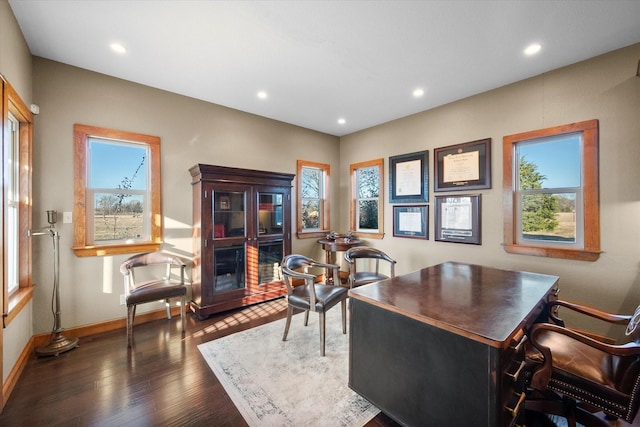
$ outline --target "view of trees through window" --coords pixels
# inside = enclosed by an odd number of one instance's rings
[[[576,243],[576,198],[579,194],[580,180],[579,150],[580,146],[579,138],[572,136],[561,138],[534,144],[524,144],[518,148],[519,152],[518,162],[521,211],[521,228],[522,238],[526,240],[545,240]],[[541,168],[546,168],[546,173],[541,172]],[[560,159],[562,163],[558,163],[556,158]]]
[[[358,210],[358,230],[378,230],[379,188],[379,170],[378,166],[368,167],[357,169],[357,188]]]
[[[322,201],[323,186],[323,172],[320,168],[302,167],[302,185],[301,190],[302,202],[302,230],[309,230],[320,229],[322,224],[322,215],[323,209],[321,205]]]
[[[148,150],[144,145],[109,141],[91,138],[89,146],[90,154],[90,167],[91,171],[89,188],[93,202],[94,216],[94,241],[140,239],[146,234],[144,216],[147,187],[147,166]]]

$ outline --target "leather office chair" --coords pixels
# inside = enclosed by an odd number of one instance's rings
[[[574,427],[577,422],[585,426],[611,426],[597,413],[604,412],[607,419],[619,418],[631,423],[635,418],[640,402],[640,313],[640,306],[633,316],[612,314],[586,306],[559,300],[550,302],[550,323],[534,324],[528,335],[530,347],[527,352],[527,360],[529,368],[530,387],[525,404],[526,409],[566,417],[569,427]],[[563,307],[612,324],[627,325],[626,334],[631,342],[616,345],[588,332],[579,332],[565,327],[564,321],[558,317],[555,307]]]
[[[316,283],[316,276],[308,272],[309,268],[319,268],[331,270],[333,277],[333,283],[340,284],[338,276],[339,266],[317,262],[302,255],[294,254],[283,257],[281,267],[287,291],[288,308],[283,340],[286,341],[294,309],[304,310],[305,314],[304,325],[308,326],[309,311],[319,312],[319,318],[321,345],[321,356],[325,356],[325,313],[335,305],[341,302],[343,334],[346,334],[346,301],[349,292],[345,287]],[[295,284],[294,281],[303,281]]]
[[[124,286],[127,309],[127,329],[128,347],[131,347],[133,339],[133,329],[135,313],[137,304],[146,303],[164,299],[166,303],[167,318],[171,320],[171,314],[169,302],[171,298],[181,298],[180,312],[183,333],[185,329],[185,320],[186,288],[184,280],[186,266],[179,257],[160,252],[153,252],[136,255],[131,257],[121,264],[120,269],[124,279]],[[135,269],[147,267],[143,280],[136,280]],[[150,278],[149,274],[157,273],[156,269],[161,269],[164,263],[164,276],[159,278]],[[172,267],[180,268],[180,274],[179,279],[171,278]],[[139,271],[140,276],[144,273]]]
[[[352,288],[377,281],[387,279],[395,276],[395,267],[396,261],[382,251],[371,247],[361,246],[348,249],[345,253],[344,257],[349,265],[349,286]],[[365,270],[358,270],[358,263],[359,259],[361,265],[368,261],[368,266],[374,264],[376,268],[369,268]],[[380,260],[388,263],[388,275],[381,272],[380,267]]]

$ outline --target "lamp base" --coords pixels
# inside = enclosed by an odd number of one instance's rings
[[[78,347],[78,338],[75,337],[69,338],[64,337],[61,333],[56,333],[56,336],[47,344],[41,347],[37,347],[35,351],[37,356],[57,356],[61,353],[71,350]]]

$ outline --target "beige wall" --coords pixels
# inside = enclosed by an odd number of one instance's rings
[[[0,72],[16,91],[23,101],[28,105],[32,102],[32,57],[19,27],[7,0],[0,0]],[[29,303],[9,325],[0,331],[0,347],[2,354],[2,363],[0,367],[3,385],[16,363],[22,351],[28,343],[33,333],[32,314],[33,304]]]
[[[191,178],[187,169],[197,163],[204,163],[281,172],[296,173],[296,159],[304,159],[327,163],[336,171],[339,167],[339,138],[227,108],[39,58],[34,58],[34,98],[41,110],[35,121],[33,226],[46,225],[46,210],[73,211],[73,123],[79,123],[155,135],[161,137],[163,211],[165,218],[164,249],[189,259],[192,254],[191,232],[192,218]],[[122,278],[117,269],[126,256],[77,258],[72,252],[73,224],[57,224],[61,237],[60,274],[63,326],[69,327],[125,317],[125,308],[119,305],[119,295],[123,293]],[[49,242],[40,241],[34,248],[34,279],[38,284],[34,297],[34,321],[36,334],[50,329],[51,264]],[[305,240],[292,243],[294,251],[319,251],[314,241]],[[336,206],[339,180],[335,179],[332,206]]]
[[[433,176],[433,152],[434,148],[486,138],[492,138],[492,189],[480,191],[482,195],[482,246],[477,246],[433,241],[434,207],[430,207],[430,241],[424,241],[392,237],[392,206],[385,203],[385,239],[370,243],[390,253],[398,262],[397,271],[402,274],[430,265],[449,260],[482,264],[502,268],[523,270],[558,275],[560,279],[562,297],[585,302],[613,311],[632,312],[640,302],[640,166],[640,79],[636,74],[640,52],[640,43],[596,58],[428,111],[397,120],[341,138],[340,155],[341,188],[340,201],[348,200],[348,186],[349,164],[384,156],[388,170],[388,157],[423,150],[429,150],[430,180]],[[602,256],[595,262],[584,262],[508,254],[502,249],[502,138],[506,135],[590,119],[598,119],[600,126],[600,191]],[[348,227],[348,205],[343,202],[340,216],[343,227]],[[434,200],[433,186],[430,182],[430,203]]]

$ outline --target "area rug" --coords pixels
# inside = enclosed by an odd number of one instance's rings
[[[243,416],[249,426],[363,426],[380,411],[348,387],[348,335],[342,334],[341,323],[341,311],[339,306],[327,312],[326,339],[326,357],[320,357],[319,319],[317,313],[310,313],[309,325],[305,328],[303,313],[293,316],[287,341],[283,342],[284,319],[198,345],[199,350]]]

